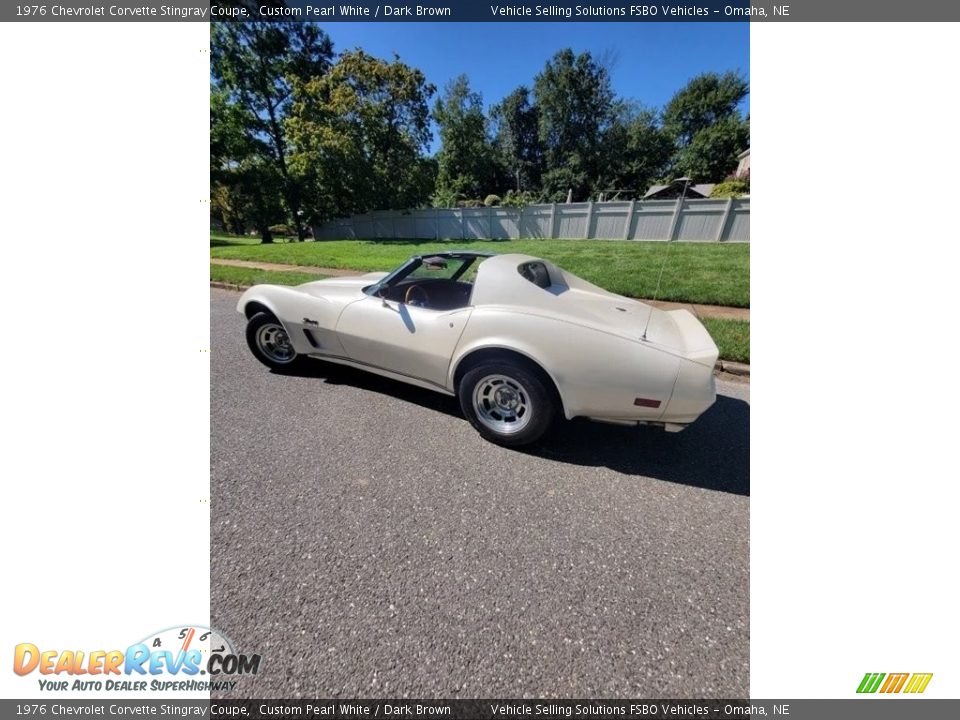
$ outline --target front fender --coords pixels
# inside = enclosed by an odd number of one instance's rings
[[[301,354],[324,354],[341,355],[345,354],[335,331],[337,320],[344,306],[322,297],[301,292],[294,287],[271,285],[256,285],[245,291],[239,299],[236,307],[237,311],[246,316],[248,307],[253,303],[263,306],[281,322],[286,330],[296,351]]]

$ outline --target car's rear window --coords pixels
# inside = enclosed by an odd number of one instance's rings
[[[545,264],[541,261],[524,263],[518,267],[518,271],[525,279],[541,288],[549,288],[552,284],[549,272]]]

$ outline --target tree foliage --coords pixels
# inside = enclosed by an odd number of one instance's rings
[[[211,212],[226,230],[242,235],[248,227],[256,228],[265,243],[273,242],[270,225],[287,216],[282,201],[282,180],[274,164],[264,158],[257,143],[253,142],[247,129],[254,120],[243,106],[230,102],[227,93],[214,90],[211,94],[210,131],[211,165]]]
[[[544,153],[539,134],[539,108],[531,102],[530,90],[524,86],[520,86],[508,95],[498,104],[492,107],[490,112],[493,129],[495,149],[498,161],[505,171],[510,183],[517,192],[528,191],[539,188],[544,166]]]
[[[603,170],[604,136],[615,119],[614,95],[608,71],[587,52],[576,55],[568,48],[556,53],[534,80],[534,95],[539,114],[539,137],[544,149],[546,169],[543,175],[543,193],[554,200],[566,195],[568,188],[572,188],[575,196],[582,199],[598,188]]]
[[[750,91],[746,80],[736,73],[729,72],[724,74],[706,73],[691,79],[666,105],[663,115],[663,128],[673,141],[676,148],[673,158],[673,174],[689,176],[700,182],[716,182],[721,180],[737,167],[737,155],[749,145],[749,120],[740,116],[738,106]]]
[[[618,106],[616,116],[605,136],[604,146],[607,156],[604,166],[602,190],[607,193],[608,198],[621,190],[634,194],[640,194],[667,173],[674,150],[673,142],[660,125],[658,113],[652,109],[622,103]]]
[[[438,125],[441,147],[437,155],[438,168],[436,190],[442,197],[477,198],[494,184],[496,167],[481,95],[471,90],[466,75],[461,75],[448,84],[434,106],[433,117]]]
[[[298,237],[303,240],[305,231],[301,221],[302,188],[298,178],[289,169],[289,150],[284,121],[289,111],[294,83],[325,75],[333,58],[332,42],[323,30],[313,24],[297,22],[252,21],[211,23],[211,97],[224,106],[216,113],[216,123],[227,122],[229,127],[211,127],[212,142],[221,142],[215,150],[226,168],[245,163],[265,169],[279,178],[279,191],[287,213],[297,229]],[[272,221],[277,222],[284,219],[282,214]]]
[[[273,227],[291,225],[302,240],[308,224],[370,210],[414,208],[428,203],[446,207],[482,205],[484,197],[502,197],[502,204],[518,208],[535,201],[597,198],[638,197],[654,182],[684,174],[700,182],[719,182],[737,166],[737,155],[749,145],[749,118],[742,117],[738,108],[749,91],[746,80],[736,73],[706,73],[690,80],[662,109],[645,107],[614,95],[609,63],[588,53],[563,49],[550,58],[530,86],[519,86],[485,112],[482,98],[464,75],[451,81],[434,103],[435,89],[421,71],[394,57],[386,61],[356,49],[335,57],[329,36],[311,23],[247,21],[211,24],[211,216],[227,229],[241,233],[255,227],[269,243]],[[431,122],[437,125],[440,143],[431,156]],[[257,4],[284,5],[281,0],[258,0]]]
[[[430,138],[428,101],[434,90],[420,71],[400,62],[399,58],[387,62],[357,50],[343,53],[334,67],[325,75],[294,83],[294,99],[286,125],[292,145],[291,164],[293,172],[301,179],[307,195],[310,220],[319,222],[338,215],[385,209],[416,207],[429,196],[434,182],[434,166],[422,157]]]

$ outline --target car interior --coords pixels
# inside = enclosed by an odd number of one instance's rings
[[[417,278],[404,280],[389,286],[382,286],[382,291],[378,294],[385,299],[417,307],[423,307],[436,310],[451,310],[469,306],[473,287],[472,283],[440,278],[432,279]]]
[[[444,311],[462,308],[469,305],[473,287],[472,281],[478,264],[476,256],[469,255],[461,256],[438,256],[422,258],[419,262],[402,271],[399,277],[379,287],[377,294],[384,299],[412,306]]]
[[[379,287],[377,295],[384,299],[412,306],[444,311],[457,309],[469,306],[473,287],[471,268],[475,269],[475,258],[448,258],[435,257],[423,259],[421,263],[410,270],[401,279]],[[553,285],[548,268],[542,261],[531,261],[518,266],[518,274],[541,289],[551,289]]]

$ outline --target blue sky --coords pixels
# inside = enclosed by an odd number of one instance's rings
[[[612,71],[613,86],[618,96],[635,99],[648,106],[660,107],[690,78],[702,72],[737,70],[749,78],[749,23],[334,23],[323,25],[338,52],[357,47],[379,57],[390,58],[395,50],[404,62],[419,68],[439,90],[451,79],[462,73],[468,75],[473,89],[481,92],[487,108],[521,84],[532,85],[533,78],[556,51],[569,46],[577,53],[588,50],[596,56],[606,55],[615,59]],[[749,97],[743,103],[742,112],[749,112]]]

